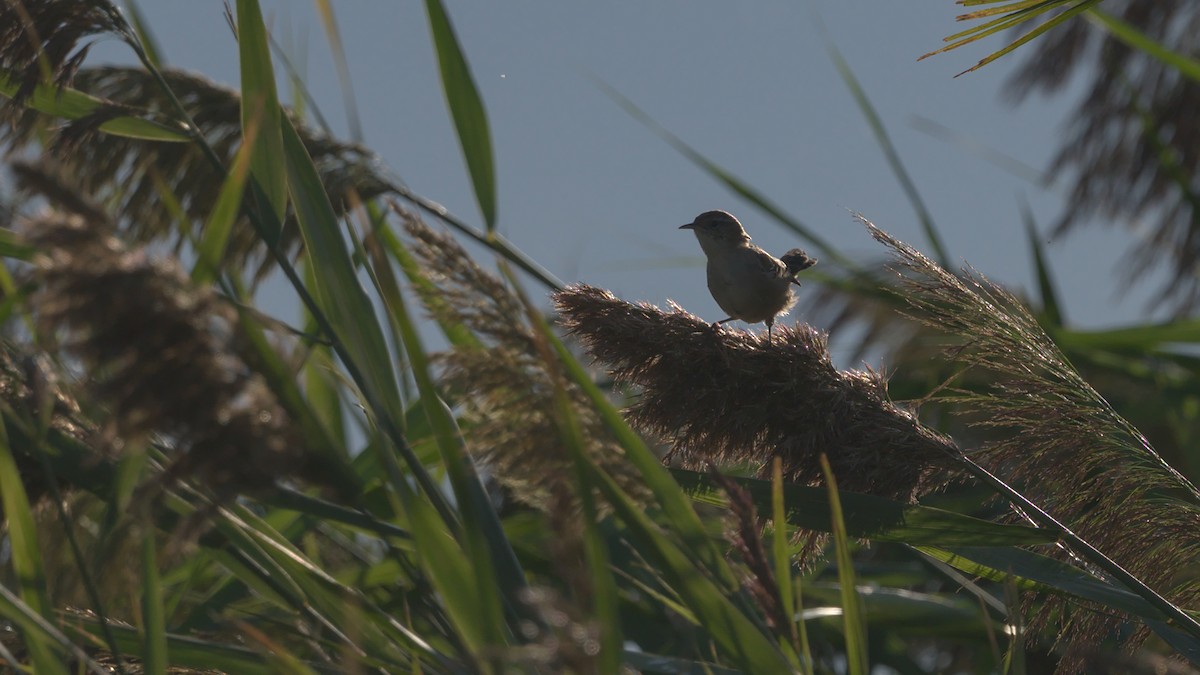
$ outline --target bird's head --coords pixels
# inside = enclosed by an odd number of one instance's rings
[[[706,241],[719,242],[726,242],[733,244],[749,241],[750,238],[739,221],[731,213],[717,210],[705,212],[696,217],[693,222],[683,225],[678,229],[689,229],[693,231],[702,244]]]

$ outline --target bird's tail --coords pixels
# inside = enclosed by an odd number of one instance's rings
[[[818,261],[815,258],[809,257],[802,249],[796,248],[788,251],[779,258],[786,265],[788,276],[794,277],[799,272],[815,265]]]

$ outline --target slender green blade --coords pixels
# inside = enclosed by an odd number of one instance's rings
[[[216,202],[203,229],[203,236],[197,248],[197,260],[191,275],[193,282],[201,285],[209,283],[217,277],[233,226],[240,215],[245,185],[253,162],[252,156],[260,127],[256,125],[244,128],[245,141],[239,149],[232,167],[224,181]]]
[[[479,206],[489,231],[496,227],[496,185],[493,152],[486,112],[466,60],[441,0],[426,0],[426,6],[439,66],[444,94],[455,125]]]
[[[1018,548],[954,547],[944,549],[933,546],[918,546],[918,550],[970,574],[994,581],[1012,584],[1018,589],[1078,597],[1138,617],[1194,663],[1200,663],[1200,639],[1167,624],[1160,610],[1136,594],[1097,578],[1078,568],[1040,554]]]
[[[556,335],[546,335],[571,379],[583,390],[606,426],[624,449],[626,458],[640,474],[664,511],[675,533],[679,535],[688,548],[690,555],[701,563],[724,588],[733,589],[740,585],[726,562],[721,550],[710,536],[689,501],[667,469],[663,467],[638,434],[634,432],[605,394],[590,378],[583,367]]]
[[[872,540],[936,546],[1012,546],[1050,543],[1056,540],[1055,534],[1033,527],[1000,524],[936,508],[904,504],[876,496],[840,491],[839,498],[843,511],[841,520],[849,535]],[[825,489],[785,483],[783,487],[786,504],[786,520],[793,526],[816,531],[831,531],[832,510]],[[725,505],[723,494],[711,477],[703,473],[673,468],[672,473],[684,489],[697,501]],[[768,481],[753,478],[729,476],[741,487],[749,492],[756,508],[763,512],[772,512],[771,485]]]
[[[847,665],[850,675],[865,675],[871,670],[867,647],[867,626],[861,599],[856,588],[856,582],[848,535],[845,526],[836,481],[826,457],[823,453],[820,460],[826,483],[832,516],[831,520],[835,546],[835,551],[842,606],[842,613],[845,637]]]
[[[158,42],[151,31],[140,8],[139,3],[135,0],[126,0],[124,4],[130,23],[147,60],[157,68],[162,68],[165,64]]]
[[[11,258],[24,261],[29,261],[34,254],[35,248],[25,243],[25,239],[13,231],[8,229],[0,229],[0,257]]]
[[[495,633],[497,605],[493,601],[482,605],[477,598],[495,593],[495,588],[481,589],[475,568],[483,561],[469,557],[467,553],[455,540],[430,504],[419,495],[408,491],[404,499],[409,525],[421,566],[470,652],[478,656],[486,649],[500,646]]]
[[[376,235],[382,247],[401,269],[414,290],[427,306],[434,307],[446,302],[441,296],[437,287],[423,272],[419,263],[404,246],[397,235],[389,227],[382,227],[377,231]],[[461,322],[450,322],[443,318],[443,313],[433,312],[434,318],[450,344],[456,347],[483,347],[482,341],[472,333],[468,327]],[[383,261],[375,261],[375,266],[382,277],[387,264]]]
[[[284,119],[283,130],[288,184],[307,252],[311,259],[316,280],[316,298],[343,342],[356,359],[373,399],[380,402],[384,409],[378,413],[391,415],[394,420],[404,419],[404,411],[393,363],[375,310],[356,274],[339,226],[338,219],[311,158],[290,121]]]
[[[21,631],[25,646],[31,656],[34,672],[39,673],[45,672],[64,675],[69,672],[63,663],[52,657],[46,658],[40,657],[32,651],[31,641],[36,641],[43,652],[48,651],[52,643],[57,643],[66,650],[70,651],[80,664],[86,664],[91,672],[103,675],[108,672],[92,660],[52,623],[27,604],[6,586],[0,583],[0,615]],[[104,634],[97,634],[97,643],[104,639]]]
[[[776,457],[772,465],[771,494],[771,511],[774,531],[771,542],[773,563],[781,604],[785,616],[789,618],[788,629],[793,648],[803,660],[801,665],[804,669],[809,667],[809,655],[804,653],[800,645],[795,621],[790,618],[796,616],[795,605],[795,594],[789,549],[789,531],[786,516],[781,458]]]
[[[578,416],[561,378],[553,377],[554,397],[560,435],[573,463],[579,498],[583,513],[583,545],[591,580],[594,609],[600,632],[600,647],[596,665],[599,672],[620,672],[620,650],[623,642],[618,603],[618,589],[610,564],[610,554],[597,525],[600,519],[589,477],[590,468],[586,459],[584,437]],[[537,343],[539,355],[545,363],[548,371],[557,374],[561,368],[547,338],[553,338],[553,331],[543,316],[522,293],[521,298],[530,321],[537,329],[541,339]],[[513,275],[508,275],[515,288],[519,288]]]
[[[778,673],[791,672],[793,667],[775,643],[727,597],[727,591],[713,582],[700,562],[672,541],[670,536],[650,519],[605,470],[586,458],[576,455],[576,459],[587,467],[586,475],[591,485],[600,490],[645,554],[656,564],[657,571],[666,579],[729,659],[750,673]]]
[[[283,222],[288,194],[287,172],[281,127],[282,112],[279,103],[267,32],[257,0],[237,0],[237,14],[241,85],[241,116],[243,133],[248,142],[251,137],[250,130],[254,129],[250,172],[261,195],[279,222]]]
[[[156,552],[155,529],[149,527],[142,538],[142,597],[141,602],[144,639],[144,650],[142,656],[144,672],[150,675],[165,675],[169,664],[161,579],[159,575]]]
[[[412,376],[420,394],[420,401],[433,434],[457,501],[463,514],[464,546],[474,564],[467,570],[475,576],[475,619],[483,630],[482,636],[492,645],[502,644],[505,635],[500,590],[514,607],[518,601],[517,595],[526,585],[524,574],[508,541],[498,517],[484,489],[472,460],[468,454],[452,414],[439,395],[431,373],[431,365],[403,296],[395,286],[390,272],[377,271],[372,268],[373,279],[388,301],[389,317],[394,321],[403,341]],[[496,574],[498,570],[501,574],[499,585]]]
[[[167,634],[166,639],[173,666],[179,668],[186,667],[246,675],[273,675],[275,671],[268,662],[265,656],[247,648],[187,635]],[[124,653],[139,655],[144,645],[135,629],[117,624],[112,627],[118,644]],[[68,628],[84,640],[98,639],[101,635],[101,627],[98,622],[88,618],[78,618]]]
[[[1045,251],[1040,238],[1038,228],[1028,204],[1022,202],[1022,218],[1025,224],[1035,267],[1037,278],[1042,310],[1042,319],[1052,328],[1061,328],[1064,322],[1063,314],[1050,269],[1045,256]]]
[[[0,425],[0,501],[7,526],[7,538],[10,550],[9,558],[18,583],[21,598],[30,609],[50,621],[53,617],[53,608],[48,597],[41,556],[34,521],[25,489],[4,429]],[[65,666],[58,657],[51,641],[39,630],[26,630],[23,635],[33,665],[38,673],[67,673]]]
[[[878,628],[907,637],[930,637],[946,639],[981,637],[990,624],[979,603],[970,598],[949,593],[928,593],[912,590],[882,587],[861,583],[858,587],[863,609],[872,629]],[[822,605],[833,605],[840,602],[842,595],[841,584],[809,584],[805,592],[815,614],[821,614]]]

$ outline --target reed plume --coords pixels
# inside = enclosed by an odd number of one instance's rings
[[[130,249],[114,236],[114,225],[99,207],[78,196],[68,183],[45,166],[16,163],[12,168],[23,188],[47,198],[52,208],[27,219],[20,228],[38,250],[32,275],[36,288],[30,300],[43,341],[62,340],[61,347],[81,363],[87,390],[112,415],[102,428],[103,445],[116,453],[151,439],[162,440],[177,450],[165,480],[198,479],[222,499],[262,489],[282,478],[300,476],[305,459],[304,442],[262,377],[249,367],[238,346],[236,312],[207,288],[195,287],[174,260],[153,258],[145,249]]]

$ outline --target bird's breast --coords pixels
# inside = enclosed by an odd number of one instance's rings
[[[739,248],[709,257],[707,268],[708,287],[718,305],[732,317],[750,323],[762,322],[774,317],[789,308],[793,301],[790,281],[776,270],[772,260],[760,251],[748,248]]]

